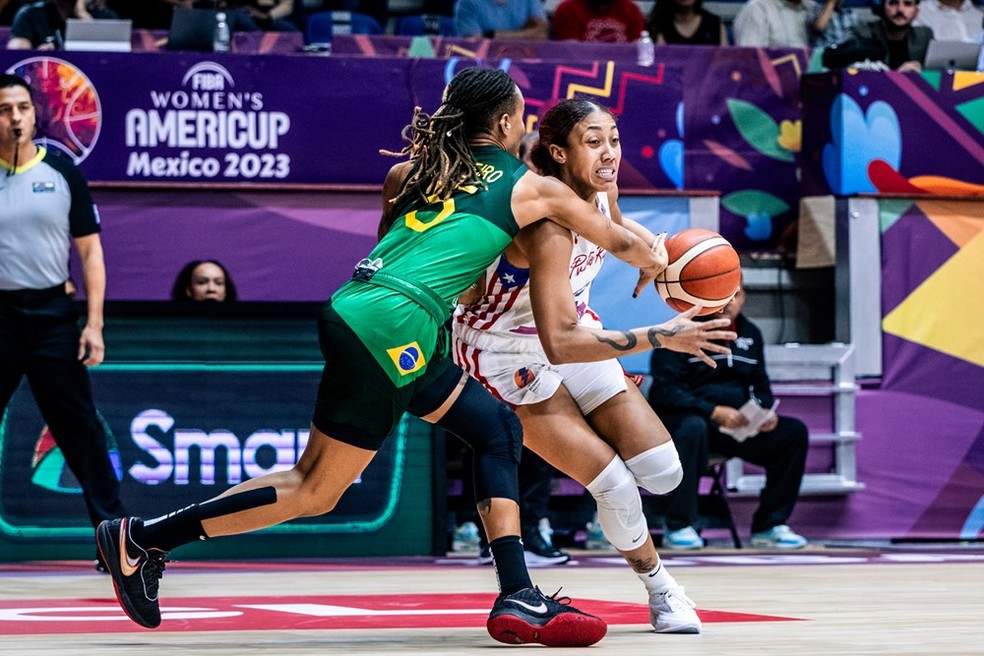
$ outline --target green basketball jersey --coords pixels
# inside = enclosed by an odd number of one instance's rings
[[[390,230],[367,257],[389,277],[409,282],[412,287],[426,288],[421,294],[405,293],[391,287],[350,280],[331,297],[332,307],[349,325],[398,387],[405,385],[423,373],[428,363],[435,355],[439,329],[450,314],[458,296],[478,279],[495,258],[505,249],[519,229],[511,209],[512,191],[516,181],[527,171],[521,162],[500,148],[488,146],[472,149],[487,189],[478,186],[459,189],[447,200],[429,204],[409,203],[397,209],[399,215]],[[443,317],[439,322],[435,315],[443,311]]]

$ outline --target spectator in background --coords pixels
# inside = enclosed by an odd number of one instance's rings
[[[918,16],[919,6],[918,0],[887,0],[884,5],[876,5],[874,10],[879,20],[856,25],[845,41],[825,49],[823,56],[823,65],[829,68],[842,68],[864,62],[872,62],[882,69],[889,69],[904,72],[917,72],[922,70],[929,42],[934,38],[933,30],[924,26],[913,26],[914,19]]]
[[[705,543],[696,531],[699,476],[707,468],[709,452],[740,458],[765,469],[766,482],[752,520],[752,546],[796,550],[808,542],[785,525],[795,506],[804,472],[808,446],[808,430],[800,420],[773,414],[755,435],[739,441],[722,432],[720,428],[736,428],[749,423],[739,409],[752,397],[764,408],[772,408],[774,399],[765,365],[763,340],[761,330],[741,313],[746,297],[741,288],[732,301],[718,314],[709,317],[730,319],[737,339],[727,344],[732,352],[728,355],[710,354],[719,365],[712,369],[693,356],[664,349],[654,350],[651,357],[652,384],[648,400],[669,430],[683,465],[683,479],[679,486],[667,495],[666,527],[662,546],[673,549],[700,549]]]
[[[810,18],[811,46],[816,48],[830,46],[844,41],[850,32],[858,22],[857,12],[852,8],[844,6],[844,0],[824,0],[822,4],[817,4],[814,8]]]
[[[103,307],[106,278],[98,217],[85,178],[69,159],[34,144],[32,140],[37,123],[30,85],[20,76],[4,74],[0,76],[0,208],[0,414],[1,418],[22,378],[26,377],[39,409],[70,470],[79,481],[92,525],[121,516],[125,512],[119,497],[120,485],[108,452],[107,435],[96,412],[87,367],[100,365],[104,358]],[[74,246],[81,262],[81,275],[86,291],[86,320],[81,332],[78,324],[79,316],[68,293],[69,253]],[[105,564],[97,559],[97,568],[105,571]]]
[[[644,18],[638,6],[631,0],[563,0],[557,8],[551,22],[552,38],[558,40],[574,40],[587,42],[624,43],[637,41],[644,27]]]
[[[816,5],[815,0],[748,0],[736,16],[733,27],[736,45],[748,47],[806,47],[810,46],[809,22]]]
[[[548,24],[542,0],[457,0],[454,11],[455,29],[458,36],[482,36],[486,38],[521,40],[546,39],[548,35]]]
[[[931,29],[935,39],[947,41],[960,41],[978,43],[984,42],[984,10],[974,5],[971,0],[927,0],[921,6],[918,15],[912,24],[916,26],[924,26]]]
[[[298,31],[298,26],[293,23],[290,18],[294,10],[294,0],[250,0],[246,8],[250,17],[260,30],[266,31],[285,32]]]
[[[208,301],[224,303],[230,303],[238,300],[237,289],[227,269],[218,260],[196,260],[188,263],[178,273],[171,292],[171,299],[176,302],[191,302]]]
[[[650,13],[646,27],[656,44],[718,45],[725,46],[729,45],[727,31],[720,17],[703,9],[701,0],[657,0]]]
[[[87,6],[85,0],[45,0],[22,6],[15,16],[11,31],[11,36],[7,44],[7,49],[24,49],[57,50],[63,49],[66,20],[70,18],[85,20],[118,18],[114,12],[106,8],[103,0],[92,2]]]
[[[232,33],[239,32],[252,32],[261,31],[261,28],[252,17],[250,11],[251,0],[196,0],[193,4],[194,8],[222,11],[226,14],[227,20]]]

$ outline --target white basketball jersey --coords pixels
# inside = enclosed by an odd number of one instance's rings
[[[453,317],[453,333],[456,338],[471,346],[484,351],[529,352],[542,352],[533,315],[529,290],[529,270],[511,264],[503,253],[490,265],[485,274],[483,296],[474,304],[458,306]],[[600,318],[589,308],[590,286],[602,266],[605,250],[573,232],[573,247],[570,265],[570,283],[580,324],[601,328]],[[596,202],[600,211],[610,218],[607,194],[596,194]]]

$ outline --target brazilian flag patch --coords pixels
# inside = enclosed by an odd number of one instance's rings
[[[415,341],[405,345],[387,349],[388,354],[402,375],[407,375],[417,371],[426,365],[426,360],[418,343]]]

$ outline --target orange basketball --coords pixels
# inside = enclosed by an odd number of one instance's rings
[[[741,278],[740,261],[738,255],[729,242],[716,232],[697,228],[684,230],[667,239],[665,243],[669,258],[669,265],[656,279],[655,284],[658,292],[668,305],[678,312],[686,311],[699,302],[704,306],[699,315],[705,315],[715,313],[725,306],[734,296],[738,290]]]

